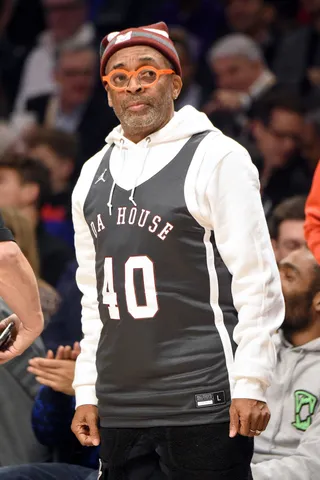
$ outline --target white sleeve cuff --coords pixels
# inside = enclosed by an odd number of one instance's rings
[[[266,395],[265,397],[266,387],[262,383],[256,380],[255,381],[245,378],[243,378],[236,381],[234,389],[233,388],[232,399],[239,398],[252,399],[264,402],[266,402]]]
[[[96,405],[97,407],[98,401],[96,394],[95,386],[90,386],[84,385],[86,386],[79,386],[75,388],[76,402],[76,408],[77,408],[82,405]]]

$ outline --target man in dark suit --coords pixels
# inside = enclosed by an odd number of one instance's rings
[[[107,108],[107,96],[96,89],[97,71],[97,53],[91,46],[86,45],[82,46],[67,46],[58,53],[54,73],[58,87],[55,95],[43,95],[30,99],[27,103],[27,110],[33,113],[38,123],[44,126],[78,134],[80,145],[76,168],[76,174],[78,174],[82,164],[102,147],[106,136],[111,129],[118,123],[111,108]]]
[[[241,33],[233,33],[224,37],[213,45],[208,55],[208,62],[214,76],[217,86],[208,102],[203,108],[214,125],[225,133],[240,142],[242,137],[247,135],[248,126],[252,108],[256,102],[272,91],[276,91],[279,87],[277,79],[267,66],[261,49],[258,43],[248,36]]]

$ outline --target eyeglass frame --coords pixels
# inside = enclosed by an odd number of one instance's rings
[[[177,73],[172,69],[158,69],[152,66],[147,65],[140,67],[136,70],[129,71],[124,69],[114,69],[107,75],[102,76],[102,81],[106,83],[112,89],[119,92],[127,89],[130,83],[132,77],[137,79],[139,73],[144,70],[148,69],[156,73],[156,79],[152,83],[140,85],[144,88],[149,88],[159,81],[160,76],[164,75],[173,74]],[[123,87],[116,87],[110,83],[110,78],[115,72],[119,72],[124,73],[128,76],[128,84]]]

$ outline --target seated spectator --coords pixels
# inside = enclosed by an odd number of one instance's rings
[[[11,18],[13,7],[13,0],[2,0],[0,3],[0,118],[7,119],[13,106],[14,99],[18,87],[20,71],[22,67],[24,58],[24,53],[22,49],[16,48],[9,39],[7,34],[8,24]]]
[[[318,163],[312,182],[312,186],[307,199],[305,212],[306,216],[305,226],[304,224],[305,237],[309,248],[312,252],[319,264],[320,264],[320,163]]]
[[[197,46],[197,58],[204,56],[206,51],[215,39],[225,33],[225,25],[223,8],[220,1],[214,0],[167,0],[160,2],[149,2],[153,10],[152,19],[152,23],[161,20],[170,26],[180,26],[186,29],[192,36]]]
[[[38,37],[45,27],[43,0],[29,0],[27,3],[23,0],[9,0],[8,2],[13,7],[11,16],[7,28],[7,37],[16,49],[22,50],[23,54],[28,54],[35,45]]]
[[[71,216],[71,196],[73,187],[71,180],[74,171],[78,148],[77,138],[72,134],[53,129],[42,129],[40,128],[30,135],[27,141],[27,154],[31,157],[38,159],[50,170],[51,178],[51,195],[47,199],[41,211],[41,217],[48,232],[61,238],[66,241],[73,247],[73,228]]]
[[[187,105],[190,105],[199,110],[203,102],[203,94],[202,87],[197,82],[195,77],[196,71],[196,59],[193,57],[192,50],[190,43],[190,39],[188,36],[188,32],[181,28],[172,28],[170,32],[170,39],[174,42],[180,61],[182,72],[183,87],[178,98],[175,102],[175,109],[176,111]]]
[[[317,166],[318,162],[320,158],[320,108],[308,112],[305,118],[305,122],[302,134],[301,153],[303,157],[309,166],[310,170],[314,171]]]
[[[74,376],[75,361],[80,351],[79,344],[76,343],[72,348],[68,346],[64,347],[60,346],[55,356],[52,351],[48,351],[47,358],[33,358],[30,362],[29,372],[35,375],[37,380],[43,385],[39,392],[35,402],[32,417],[34,431],[39,441],[54,450],[56,457],[60,463],[24,465],[18,467],[4,468],[0,469],[0,480],[96,480],[98,475],[98,447],[82,447],[71,431],[70,426],[74,414],[75,400],[72,384]],[[128,465],[128,479],[133,480],[149,479],[154,480],[162,480],[166,477],[160,470],[157,454],[146,451],[142,443],[133,450],[131,461]]]
[[[87,9],[87,0],[42,0],[44,7],[47,30],[40,35],[38,44],[31,52],[26,60],[22,74],[15,108],[16,112],[20,112],[24,110],[27,102],[30,98],[37,95],[52,94],[56,89],[56,83],[53,74],[55,53],[58,48],[67,45],[87,45],[92,44],[95,40],[95,32],[92,24],[86,21]]]
[[[53,286],[55,286],[64,270],[67,263],[73,258],[73,254],[67,245],[59,239],[49,234],[45,229],[40,219],[40,212],[43,205],[50,190],[50,172],[42,163],[34,159],[19,155],[8,155],[0,158],[0,207],[15,207],[23,213],[36,231],[37,246],[40,259],[40,277]]]
[[[239,136],[247,125],[249,112],[253,103],[261,99],[265,95],[278,87],[276,78],[266,65],[260,48],[256,42],[246,35],[240,34],[230,34],[215,43],[208,54],[208,62],[216,81],[217,88],[213,93],[211,98],[203,108],[214,124],[226,134],[234,138]]]
[[[279,40],[278,32],[276,32],[275,23],[277,12],[273,0],[226,0],[226,20],[229,27],[232,32],[242,33],[249,36],[258,43],[262,51],[267,64],[271,68],[277,44]]]
[[[266,216],[270,213],[274,207],[286,198],[298,195],[307,195],[310,189],[313,173],[306,162],[301,158],[300,154],[304,117],[304,110],[303,106],[297,97],[286,92],[274,92],[258,103],[252,113],[252,120],[251,125],[252,133],[255,143],[246,145],[260,173],[261,192]]]
[[[21,465],[15,468],[6,468],[0,469],[0,479],[22,480],[96,480],[98,465],[98,451],[97,447],[89,448],[82,447],[73,434],[70,428],[74,412],[75,404],[74,392],[72,386],[74,375],[75,361],[80,351],[79,344],[75,344],[72,348],[68,346],[59,348],[55,356],[51,350],[47,354],[47,358],[38,357],[30,359],[28,371],[42,386],[39,391],[34,403],[32,415],[32,425],[36,436],[39,442],[47,447],[54,453],[55,463],[50,463],[27,465]]]
[[[308,98],[314,98],[319,100],[320,72],[320,0],[300,0],[310,20],[310,24],[301,27],[287,34],[284,38],[278,49],[273,67],[279,81],[295,89],[299,93],[304,95]]]
[[[27,371],[29,361],[34,357],[41,357],[45,356],[45,352],[44,345],[39,337],[24,353],[7,363],[0,366],[0,401],[1,405],[0,416],[0,421],[2,434],[0,437],[0,466],[19,465],[23,463],[40,462],[50,461],[51,457],[49,449],[41,444],[37,439],[32,428],[31,419],[31,415],[35,398],[39,389],[39,385],[32,374]],[[2,320],[12,313],[2,299],[0,299],[0,320]]]
[[[49,321],[52,315],[55,314],[58,309],[60,301],[60,297],[55,289],[50,285],[39,277],[40,268],[36,242],[35,231],[28,219],[18,210],[11,207],[1,208],[1,213],[6,227],[10,229],[14,236],[15,240],[30,264],[34,272],[37,279],[40,297],[41,306],[44,316],[45,328],[48,327]]]
[[[112,110],[107,103],[107,96],[101,87],[98,92],[95,89],[98,60],[98,53],[94,48],[86,46],[81,47],[70,47],[60,50],[57,57],[55,67],[55,78],[59,88],[57,94],[39,95],[28,100],[26,109],[34,114],[39,124],[46,127],[61,130],[65,132],[78,134],[79,145],[78,171],[83,163],[101,149],[104,144],[107,135],[118,122]]]
[[[82,339],[81,312],[81,301],[82,295],[77,285],[75,277],[77,266],[77,261],[72,261],[67,267],[64,273],[60,279],[57,286],[57,290],[61,299],[61,302],[57,311],[50,319],[50,322],[42,334],[42,338],[47,349],[52,349],[55,353],[60,345],[72,345],[73,343]]]
[[[320,348],[320,267],[309,250],[305,247],[293,252],[279,263],[280,272],[286,309],[286,316],[278,336],[277,355],[278,360],[274,375],[273,382],[266,392],[267,400],[271,413],[271,419],[267,429],[259,436],[255,438],[255,449],[253,458],[252,473],[254,480],[282,479],[287,480],[315,480],[319,478],[320,460],[320,411],[319,407],[320,387],[319,370]]]
[[[12,126],[9,123],[0,121],[0,157],[5,154],[14,150],[18,147],[18,149],[21,141],[19,137]]]
[[[304,234],[305,208],[306,197],[302,196],[294,196],[283,201],[274,209],[268,220],[268,226],[273,248],[277,262],[280,262],[293,251],[298,249],[306,245]]]

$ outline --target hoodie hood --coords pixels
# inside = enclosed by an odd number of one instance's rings
[[[197,110],[191,106],[185,106],[182,109],[175,113],[171,120],[160,130],[153,133],[148,136],[148,146],[151,147],[159,144],[168,143],[188,138],[195,134],[208,130],[220,132],[213,125],[205,114]],[[122,144],[122,148],[130,148],[131,145],[133,148],[135,144],[123,136],[123,130],[121,124],[113,129],[111,133],[107,136],[106,141],[109,145],[114,144],[118,146]],[[142,144],[147,140],[145,139],[136,145]]]
[[[296,351],[297,352],[302,352],[300,353],[307,352],[316,352],[320,353],[320,337],[313,340],[303,345],[294,347],[284,336],[282,331],[280,330],[279,334],[276,335],[276,343],[279,349],[280,348],[289,348]]]
[[[130,161],[130,154],[143,149],[143,153],[141,152],[143,159],[142,163],[135,178],[135,182],[131,190],[129,198],[130,202],[136,207],[136,203],[134,197],[135,192],[138,181],[144,171],[149,153],[155,147],[171,143],[190,138],[192,135],[209,130],[219,132],[213,125],[205,114],[200,112],[191,106],[184,106],[179,112],[175,112],[172,118],[162,129],[151,134],[136,144],[124,137],[121,125],[113,129],[111,133],[107,136],[106,141],[109,146],[114,144],[119,150],[120,163],[123,171],[126,161]],[[109,214],[112,215],[112,200],[117,183],[118,177],[114,180],[109,196],[108,202]]]

